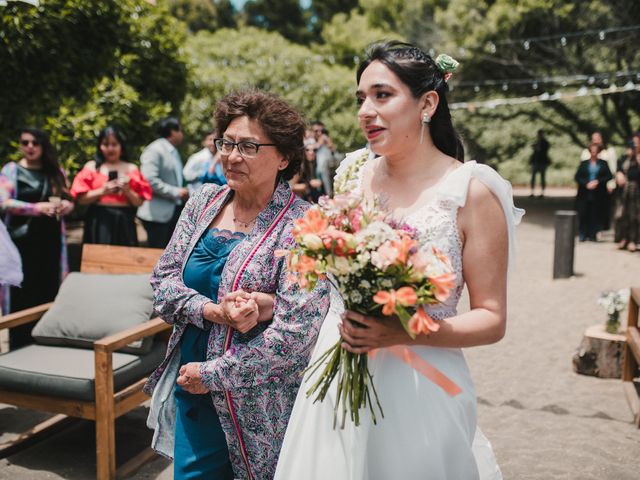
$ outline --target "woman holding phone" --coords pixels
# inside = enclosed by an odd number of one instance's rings
[[[83,242],[114,245],[137,246],[138,242],[135,221],[136,208],[146,200],[150,200],[152,195],[151,187],[136,166],[128,161],[123,135],[116,127],[108,126],[99,133],[95,161],[89,161],[77,175],[72,184],[71,193],[79,204],[89,205],[85,220]]]

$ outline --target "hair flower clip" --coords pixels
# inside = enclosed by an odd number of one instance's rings
[[[436,65],[443,74],[445,82],[449,80],[458,67],[460,63],[453,58],[446,54],[439,54],[435,60]]]

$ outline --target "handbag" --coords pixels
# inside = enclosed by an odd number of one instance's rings
[[[33,218],[31,215],[24,224],[17,226],[6,226],[11,239],[15,241],[27,237],[29,230]],[[40,202],[44,201],[46,192],[48,188],[48,180],[45,176],[45,179],[42,185],[42,189],[40,197]]]

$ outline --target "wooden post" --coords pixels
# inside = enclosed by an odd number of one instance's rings
[[[640,360],[640,331],[638,328],[638,323],[640,307],[640,287],[630,288],[630,297],[628,307],[628,319],[626,333],[626,344],[623,352],[622,369],[622,377],[625,394],[634,418],[634,422],[639,429],[640,427],[640,400],[637,389],[634,384],[634,378],[638,373],[638,368]]]
[[[114,480],[116,476],[115,437],[115,414],[112,353],[102,345],[95,345],[95,369],[96,433],[96,458],[97,480]]]
[[[562,278],[568,278],[573,276],[574,254],[576,230],[577,212],[570,210],[560,210],[555,212],[555,237],[554,254],[553,279]]]

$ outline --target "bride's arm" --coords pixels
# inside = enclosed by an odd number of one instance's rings
[[[459,348],[495,343],[504,336],[506,328],[506,284],[508,257],[508,238],[506,222],[500,203],[490,190],[478,181],[471,180],[466,205],[459,210],[458,221],[464,244],[462,257],[464,275],[470,298],[470,311],[438,322],[441,328],[428,336],[420,335],[415,340],[411,340],[398,321],[393,321],[363,316],[353,312],[348,312],[341,329],[346,349],[355,353],[363,353],[372,349],[399,344],[427,345],[440,347]],[[370,328],[360,329],[348,320],[352,319]]]

